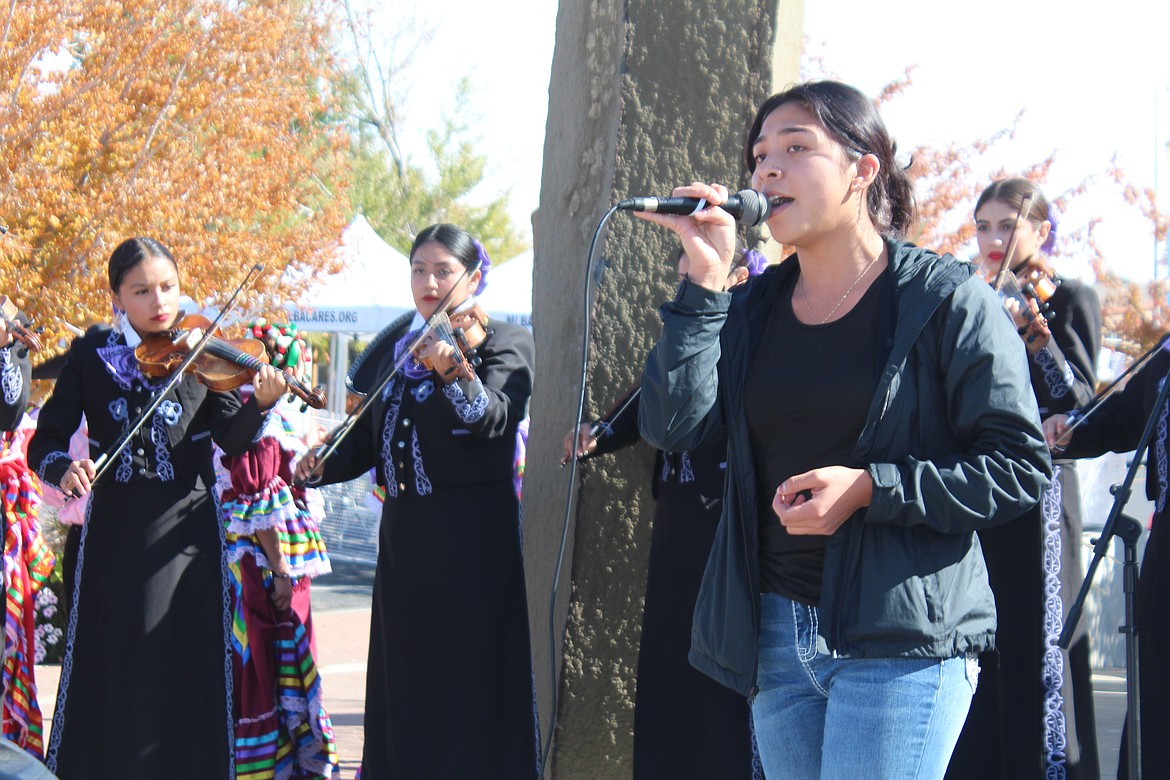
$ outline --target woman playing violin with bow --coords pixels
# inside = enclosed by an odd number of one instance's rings
[[[1080,556],[1082,528],[1079,488],[1074,461],[1055,460],[1056,477],[1039,506],[1012,522],[979,531],[991,583],[996,599],[999,625],[996,639],[998,659],[983,663],[984,674],[948,774],[951,778],[997,776],[1029,771],[1033,777],[1059,766],[1068,778],[1099,776],[1087,622],[1081,623],[1068,652],[1052,653],[1063,619],[1084,577]],[[1056,222],[1050,204],[1037,185],[1021,177],[995,181],[979,196],[974,213],[980,258],[985,273],[994,278],[1006,262],[1007,284],[1022,291],[1024,298],[1004,296],[1028,353],[1031,383],[1042,418],[1073,409],[1092,398],[1095,387],[1095,360],[1100,348],[1102,322],[1098,297],[1092,286],[1053,274],[1047,255],[1055,241]],[[1060,598],[1047,598],[1049,591],[1058,591]]]
[[[1137,587],[1135,624],[1138,630],[1138,673],[1140,725],[1140,763],[1144,778],[1160,777],[1170,764],[1170,740],[1165,739],[1170,727],[1170,676],[1165,663],[1170,654],[1170,517],[1166,501],[1170,491],[1170,425],[1170,402],[1157,406],[1161,389],[1170,374],[1170,357],[1163,343],[1144,364],[1133,372],[1120,391],[1107,396],[1071,430],[1072,416],[1056,413],[1044,421],[1044,433],[1055,458],[1093,458],[1108,452],[1124,453],[1145,461],[1145,496],[1154,504],[1152,518],[1139,518],[1148,529]],[[1122,729],[1117,778],[1130,778],[1129,722]],[[1145,427],[1151,419],[1156,420],[1153,434],[1144,452],[1133,452],[1141,443]]]
[[[512,480],[517,428],[526,414],[533,378],[534,346],[531,334],[521,326],[492,321],[478,339],[469,338],[479,365],[447,371],[460,363],[450,340],[432,340],[375,398],[352,432],[321,465],[324,483],[353,479],[375,466],[378,483],[385,488],[373,599],[366,693],[362,777],[382,780],[445,777],[533,779],[538,776],[538,752],[518,500]],[[416,237],[410,253],[410,282],[419,317],[428,319],[446,297],[453,311],[461,311],[481,284],[487,261],[481,245],[460,228],[442,223],[425,229]],[[419,334],[416,329],[390,342],[379,374],[385,376]],[[317,464],[310,454],[298,464],[298,476],[305,478]]]
[[[266,365],[254,376],[254,397],[242,405],[238,392],[210,392],[194,375],[185,374],[96,485],[94,460],[69,457],[68,441],[85,413],[94,457],[136,424],[137,418],[163,380],[151,380],[140,371],[133,349],[142,339],[170,329],[179,318],[179,268],[165,246],[150,238],[132,238],[117,246],[108,262],[108,280],[119,324],[93,327],[72,344],[52,394],[42,410],[28,459],[43,481],[75,496],[93,492],[85,524],[81,527],[67,646],[47,756],[48,766],[62,778],[205,778],[233,776],[230,735],[232,708],[224,540],[211,489],[215,481],[211,440],[231,455],[248,449],[268,410],[286,390],[285,377]]]

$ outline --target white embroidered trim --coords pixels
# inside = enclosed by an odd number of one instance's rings
[[[1161,410],[1156,430],[1155,458],[1156,462],[1156,472],[1159,485],[1159,492],[1156,504],[1157,511],[1162,512],[1165,507],[1170,479],[1168,473],[1167,442],[1168,427],[1167,419],[1170,414],[1170,399]],[[1165,379],[1159,381],[1159,393],[1165,380]]]
[[[2,384],[4,402],[9,405],[13,405],[18,402],[23,388],[23,375],[18,366],[11,361],[10,347],[0,348],[0,384]]]
[[[404,384],[395,382],[391,386],[396,386],[391,400],[387,408],[387,412],[382,434],[383,473],[386,485],[387,494],[394,497],[398,497],[398,491],[392,446],[392,442],[395,431],[402,398]]]
[[[114,476],[116,481],[125,483],[129,481],[133,472],[131,451],[129,447],[124,447],[120,454],[120,462],[115,471]],[[116,422],[122,422],[122,432],[126,431],[128,427],[128,405],[125,398],[117,398],[108,405],[111,416]]]
[[[72,462],[72,459],[68,452],[62,451],[52,451],[45,456],[40,465],[37,471],[37,476],[42,483],[46,481],[45,472],[53,463],[59,460],[66,460]]]
[[[432,491],[432,485],[424,469],[422,455],[419,443],[417,428],[412,431],[412,443],[413,465],[415,480],[416,491],[420,496],[425,495],[429,495]]]
[[[235,780],[236,776],[234,705],[234,676],[232,634],[232,596],[234,585],[227,558],[223,552],[226,548],[226,535],[222,521],[217,523],[221,568],[221,587],[224,664],[226,703],[226,732],[228,748],[228,780]],[[211,498],[216,519],[222,517],[222,508],[218,497],[213,490]]]
[[[1055,358],[1049,348],[1045,347],[1037,352],[1034,356],[1036,364],[1041,368],[1045,384],[1052,398],[1056,399],[1061,398],[1068,394],[1071,390],[1075,381],[1071,368],[1067,364],[1062,367]]]
[[[434,382],[428,378],[411,390],[411,394],[417,402],[421,403],[427,400],[434,392]]]
[[[1067,736],[1062,693],[1063,684],[1064,656],[1058,644],[1063,627],[1063,604],[1060,579],[1062,542],[1060,534],[1062,503],[1061,467],[1056,465],[1050,487],[1044,491],[1042,502],[1042,561],[1044,576],[1044,650],[1042,662],[1042,680],[1045,687],[1044,710],[1044,734],[1046,753],[1046,780],[1064,780],[1066,773]]]
[[[674,465],[673,456],[678,455],[678,482],[682,484],[695,482],[694,471],[688,451],[684,451],[679,453],[663,452],[663,463],[660,475],[660,481],[667,482],[672,478]]]
[[[81,533],[75,568],[72,607],[69,613],[66,634],[66,643],[62,662],[50,741],[46,753],[45,763],[51,772],[56,773],[57,756],[63,736],[65,724],[64,715],[73,664],[73,651],[77,627],[77,618],[80,606],[80,595],[84,564],[84,556],[93,501],[87,503],[84,522],[81,527]]]
[[[471,384],[471,389],[476,393],[473,399],[468,400],[458,383],[454,383],[444,386],[443,393],[453,405],[456,414],[462,422],[470,424],[478,421],[483,418],[487,408],[489,397],[478,378]]]
[[[151,434],[151,439],[155,447],[155,455],[157,462],[156,472],[162,481],[171,481],[174,477],[174,467],[170,460],[169,438],[167,434],[167,427],[177,423],[182,415],[182,405],[176,402],[162,401],[157,410],[152,421]]]

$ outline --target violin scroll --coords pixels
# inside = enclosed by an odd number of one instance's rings
[[[325,391],[322,386],[309,387],[303,385],[297,380],[292,375],[286,368],[282,372],[289,383],[290,393],[294,396],[301,397],[296,391],[292,389],[295,386],[301,387],[306,391],[306,395],[302,399],[307,406],[316,409],[323,409],[327,404],[327,399]]]
[[[8,296],[0,296],[0,319],[14,339],[20,342],[30,351],[37,352],[42,349],[42,344],[37,335],[42,332],[44,328],[38,328],[34,331],[25,326],[18,317],[18,309]]]

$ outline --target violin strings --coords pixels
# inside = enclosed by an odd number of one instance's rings
[[[435,319],[432,329],[439,339],[445,343],[453,347],[452,359],[456,366],[464,362],[464,356],[454,334],[449,317],[446,312],[441,312]]]

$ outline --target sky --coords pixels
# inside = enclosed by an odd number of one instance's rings
[[[1148,221],[1123,206],[1117,189],[1104,175],[1114,157],[1136,185],[1157,188],[1164,210],[1170,209],[1170,61],[1170,9],[1160,3],[1114,0],[1108,3],[1040,3],[1033,0],[993,0],[947,5],[933,0],[898,0],[880,5],[869,0],[805,0],[805,35],[807,50],[820,56],[830,74],[872,95],[914,65],[912,89],[883,108],[883,116],[900,147],[975,141],[1006,127],[1023,111],[1016,137],[997,145],[980,165],[988,177],[996,167],[1017,171],[1055,151],[1057,157],[1043,190],[1052,199],[1092,175],[1092,189],[1059,222],[1071,228],[1099,215],[1104,220],[1097,235],[1114,272],[1137,282],[1153,278],[1158,254]],[[537,206],[556,12],[555,0],[515,0],[502,4],[453,0],[440,4],[380,0],[388,19],[405,10],[426,19],[436,32],[433,41],[418,53],[411,72],[416,84],[408,98],[408,150],[422,150],[422,132],[433,125],[461,77],[470,77],[476,146],[490,160],[485,197],[510,188],[512,220],[527,233],[529,213]],[[1088,271],[1084,258],[1059,258],[1062,272],[1081,277]]]

